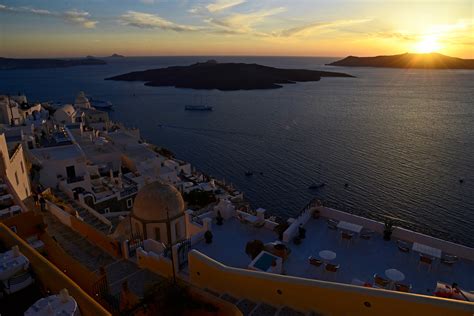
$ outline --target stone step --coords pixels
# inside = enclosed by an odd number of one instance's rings
[[[78,213],[81,218],[82,218],[84,222],[102,232],[108,234],[110,229],[108,225],[105,224],[92,214],[88,210],[72,199],[63,192],[57,190],[53,190],[54,194],[58,197],[64,200],[70,204]]]

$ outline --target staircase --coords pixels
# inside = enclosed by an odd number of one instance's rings
[[[221,295],[211,290],[205,290],[209,293],[233,304],[241,311],[244,316],[284,316],[316,316],[321,315],[315,312],[303,313],[295,310],[288,307],[277,307],[261,302],[255,302],[244,298],[242,299],[238,299],[226,293]]]
[[[113,227],[107,225],[98,219],[95,215],[91,214],[88,210],[83,207],[76,201],[63,192],[58,190],[53,190],[54,195],[59,198],[63,200],[69,204],[77,211],[79,215],[83,220],[83,221],[106,235],[110,234]]]

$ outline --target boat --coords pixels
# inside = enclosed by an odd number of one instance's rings
[[[97,109],[102,109],[107,110],[105,109],[110,109],[114,106],[113,105],[110,101],[97,100],[97,99],[90,98],[89,100],[91,104],[91,106]]]
[[[213,109],[213,107],[208,105],[186,105],[185,108],[185,110],[190,111],[212,111]]]
[[[310,189],[317,189],[321,188],[325,186],[325,185],[324,181],[323,183],[318,183],[312,184],[309,186],[307,187]]]

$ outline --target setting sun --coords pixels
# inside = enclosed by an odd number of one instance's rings
[[[429,53],[438,51],[441,47],[441,46],[438,42],[438,38],[435,36],[424,36],[421,41],[416,44],[415,48],[415,52],[420,53]]]

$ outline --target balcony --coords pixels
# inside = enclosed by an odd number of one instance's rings
[[[77,176],[73,177],[68,177],[66,181],[68,185],[69,184],[85,181],[84,180],[84,176]]]

